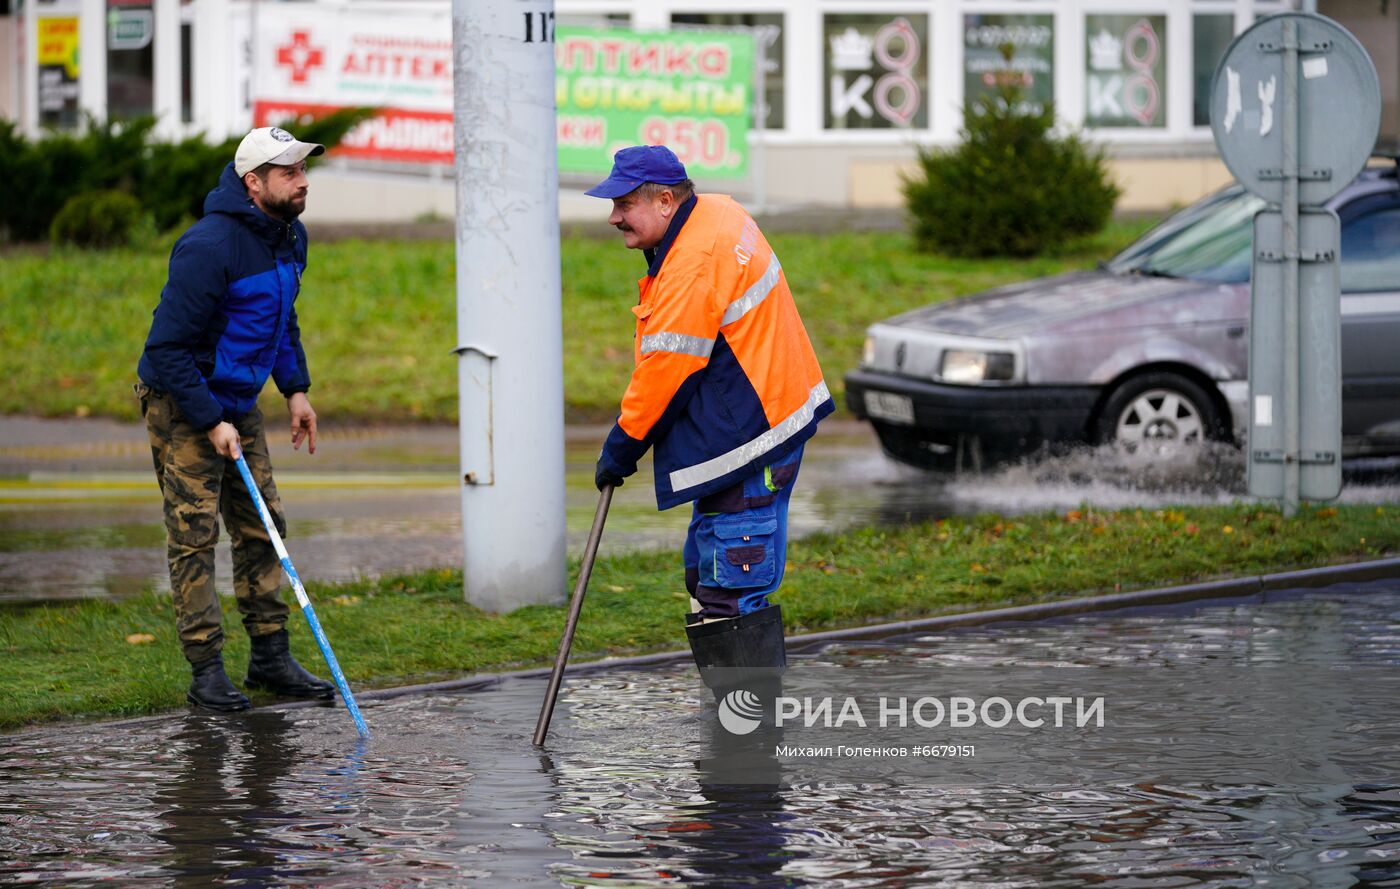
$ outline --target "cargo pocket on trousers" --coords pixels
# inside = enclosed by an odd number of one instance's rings
[[[777,529],[777,519],[770,514],[738,515],[715,520],[714,525],[715,540],[714,575],[719,586],[729,589],[765,587],[773,584],[776,568],[776,558],[774,550],[774,535]]]
[[[141,383],[133,384],[133,391],[139,402],[141,417],[144,419],[147,415],[151,391],[149,387]]]

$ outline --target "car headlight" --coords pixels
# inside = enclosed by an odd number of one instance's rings
[[[869,367],[873,365],[875,357],[875,342],[873,337],[867,336],[864,341],[861,360],[862,367]]]
[[[1005,382],[1013,379],[1015,368],[1014,354],[1007,352],[991,352],[949,349],[944,351],[940,366],[940,378],[945,382],[963,384],[973,384],[985,382]]]

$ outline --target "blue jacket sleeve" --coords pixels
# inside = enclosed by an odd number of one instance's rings
[[[682,384],[665,411],[644,440],[634,439],[623,430],[619,423],[615,423],[603,446],[599,459],[600,464],[614,474],[624,478],[636,473],[638,461],[655,442],[665,437],[676,420],[684,411],[687,404],[701,380],[702,372],[698,371],[689,376]]]
[[[637,463],[650,446],[650,442],[631,438],[616,422],[608,435],[599,457],[599,465],[613,474],[625,478],[637,472]]]
[[[181,238],[172,251],[167,282],[161,296],[145,346],[145,354],[158,374],[160,383],[171,395],[187,421],[200,430],[210,429],[223,420],[223,410],[195,363],[194,351],[203,339],[209,323],[226,291],[225,263],[218,257],[217,246],[194,239]]]

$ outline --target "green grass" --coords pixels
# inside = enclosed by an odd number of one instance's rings
[[[345,242],[317,244],[313,245],[298,310],[313,377],[312,401],[324,421],[455,421],[457,400],[454,246],[452,242]],[[0,260],[0,413],[135,419],[134,370],[166,275],[168,237],[162,246],[142,251],[11,251]],[[955,260],[915,252],[904,233],[780,234],[772,237],[838,403],[842,403],[842,375],[858,361],[865,328],[871,322],[920,305],[1019,280],[1090,265],[1129,243],[1148,222],[1115,223],[1101,236],[1067,245],[1054,255],[1031,260]],[[644,271],[639,252],[625,250],[619,240],[568,236],[562,244],[566,404],[571,421],[611,419],[630,372],[635,281]],[[276,390],[269,385],[264,398],[276,408]],[[523,311],[538,295],[521,294]]]
[[[804,538],[790,545],[788,575],[780,595],[789,634],[958,611],[1376,558],[1400,551],[1396,507],[1358,506],[1303,510],[1294,519],[1253,505],[1174,510],[1097,512],[1088,509],[1010,519],[990,516]],[[179,652],[169,598],[148,593],[125,601],[0,606],[0,729],[64,717],[134,715],[180,707],[189,671]],[[563,607],[527,607],[505,615],[489,615],[462,603],[460,572],[447,570],[373,582],[311,586],[319,615],[354,688],[369,688],[443,679],[480,671],[550,664],[564,619]],[[595,568],[573,653],[575,660],[686,647],[680,619],[687,606],[675,553],[640,553],[601,558]],[[231,603],[225,603],[229,674],[240,679],[247,660],[247,642]],[[296,655],[317,670],[322,666],[308,633],[294,613],[293,638]],[[153,635],[154,643],[130,644],[125,637],[138,632]]]

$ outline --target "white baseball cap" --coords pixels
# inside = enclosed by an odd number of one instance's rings
[[[262,165],[270,163],[281,166],[294,165],[309,156],[321,155],[326,151],[323,145],[298,141],[287,131],[278,127],[263,127],[251,131],[240,142],[234,160],[235,172],[240,177]]]

